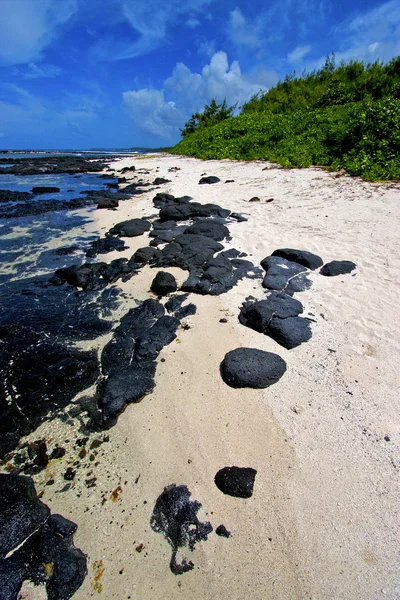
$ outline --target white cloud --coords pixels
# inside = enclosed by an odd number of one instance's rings
[[[246,20],[239,8],[236,8],[230,12],[228,25],[229,35],[232,42],[238,45],[253,47],[257,47],[261,45],[256,33],[257,28]]]
[[[37,1],[27,0],[0,0],[0,65],[13,65],[29,63],[40,60],[42,52],[52,41],[57,34],[58,27],[68,21],[76,11],[78,7],[77,0],[64,0],[58,3],[51,0],[41,0]]]
[[[311,49],[311,45],[307,45],[305,46],[297,46],[293,51],[289,53],[287,58],[290,63],[295,63],[301,60],[309,53]]]
[[[376,53],[376,50],[377,52],[379,46],[379,42],[374,42],[368,46],[368,51],[372,54]]]
[[[55,65],[42,63],[43,64],[29,63],[28,65],[21,67],[15,67],[13,71],[13,75],[20,76],[25,79],[52,78],[56,77],[61,74],[61,69]]]
[[[200,25],[201,23],[199,19],[192,17],[186,21],[186,25],[192,29],[194,29]]]
[[[400,54],[400,3],[396,0],[391,0],[367,12],[362,13],[355,18],[344,21],[335,29],[334,33],[339,41],[339,45],[336,57],[338,61],[352,59],[365,60],[378,59],[386,61]]]
[[[167,28],[177,23],[183,18],[187,24],[194,26],[197,18],[213,0],[187,0],[183,2],[179,0],[146,0],[115,0],[119,10],[121,20],[128,24],[134,32],[136,39],[132,40],[132,36],[107,37],[99,38],[93,49],[94,58],[105,60],[122,60],[137,57],[150,52],[157,48],[167,36]]]
[[[143,129],[157,136],[165,138],[169,138],[177,132],[179,125],[183,125],[183,113],[176,107],[174,102],[166,101],[163,92],[159,90],[146,88],[136,91],[127,91],[123,93],[123,102],[134,122]]]
[[[123,94],[123,101],[126,108],[135,123],[143,129],[161,137],[172,139],[177,138],[179,129],[193,112],[200,110],[214,97],[220,102],[226,97],[228,105],[241,104],[250,98],[250,96],[276,82],[278,78],[276,73],[261,69],[251,74],[245,75],[241,73],[240,65],[236,60],[229,65],[226,53],[217,51],[212,57],[209,64],[205,65],[200,73],[193,73],[184,63],[178,63],[169,78],[164,81],[164,90],[150,89],[127,91]]]
[[[203,55],[207,57],[207,58],[211,58],[215,53],[216,52],[215,45],[215,40],[207,40],[203,39],[203,40],[197,42],[197,52],[199,55]]]

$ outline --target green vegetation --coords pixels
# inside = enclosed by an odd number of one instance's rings
[[[359,175],[369,181],[400,179],[400,56],[385,65],[378,62],[371,64],[353,61],[335,68],[333,55],[327,59],[323,68],[300,77],[290,76],[273,88],[252,98],[242,108],[241,115],[234,117],[229,116],[219,123],[204,123],[192,132],[187,131],[181,141],[171,149],[172,153],[196,156],[203,159],[263,159],[276,162],[286,167],[326,166],[333,170],[343,168],[352,175]]]
[[[226,98],[224,100],[221,104],[217,104],[216,100],[214,97],[211,101],[210,105],[206,104],[202,113],[197,112],[192,115],[189,120],[185,123],[184,128],[180,130],[183,138],[199,129],[217,124],[226,119],[232,116],[232,114],[237,105],[227,107]]]

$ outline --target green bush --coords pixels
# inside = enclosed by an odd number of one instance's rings
[[[171,153],[195,156],[202,159],[263,159],[278,163],[286,167],[305,167],[313,165],[327,166],[333,169],[343,168],[350,173],[371,181],[391,179],[400,179],[400,101],[391,95],[375,101],[370,98],[357,102],[311,109],[303,108],[293,111],[278,113],[271,111],[244,111],[241,115],[227,119],[217,125],[200,129],[192,134],[186,136],[172,149]]]

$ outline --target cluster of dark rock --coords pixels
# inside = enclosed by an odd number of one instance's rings
[[[87,173],[98,173],[104,170],[108,166],[107,162],[114,157],[91,158],[87,158],[75,156],[62,156],[53,155],[53,156],[25,158],[19,158],[1,159],[2,164],[10,164],[10,166],[2,168],[1,174],[29,175],[60,174],[66,173],[70,174]]]
[[[311,324],[311,319],[299,316],[303,311],[303,304],[292,297],[294,293],[301,292],[311,287],[310,273],[320,268],[320,275],[330,276],[349,273],[355,268],[355,264],[349,261],[334,261],[323,266],[323,261],[319,256],[303,250],[285,248],[276,250],[271,255],[261,261],[261,265],[265,272],[265,276],[261,285],[268,290],[265,300],[249,298],[244,302],[239,315],[239,321],[243,324],[270,337],[287,349],[292,349],[307,341],[312,337]]]
[[[156,360],[163,347],[171,343],[176,337],[176,332],[180,324],[180,320],[176,315],[181,309],[181,302],[184,298],[168,306],[167,310],[172,314],[165,314],[167,309],[159,302],[152,299],[145,300],[142,304],[132,309],[121,319],[120,324],[114,331],[113,338],[104,348],[101,355],[101,367],[103,378],[98,387],[98,401],[101,409],[103,426],[108,427],[114,424],[118,416],[125,408],[128,403],[136,402],[153,391],[156,368]],[[189,305],[191,314],[195,311],[194,305]]]
[[[72,597],[82,583],[87,573],[87,560],[83,552],[73,545],[73,536],[77,528],[76,524],[57,514],[51,514],[49,507],[38,499],[32,479],[24,476],[0,474],[0,600],[17,600],[24,580],[30,580],[36,585],[45,585],[48,600],[67,600]]]

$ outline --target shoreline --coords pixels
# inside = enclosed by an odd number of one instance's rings
[[[249,221],[230,225],[232,242],[224,245],[245,251],[256,265],[278,247],[302,248],[322,256],[325,262],[344,259],[356,262],[356,274],[325,278],[312,272],[313,287],[296,295],[314,320],[312,340],[289,351],[268,338],[238,323],[239,308],[247,296],[265,297],[259,281],[244,279],[223,296],[189,296],[198,308],[176,340],[162,350],[158,361],[155,392],[128,406],[91,463],[67,491],[58,493],[66,465],[76,459],[75,441],[81,436],[78,418],[43,423],[28,439],[70,439],[65,459],[53,462],[33,480],[49,508],[78,523],[74,544],[88,554],[89,574],[73,599],[85,600],[92,595],[104,598],[223,598],[228,592],[232,599],[303,599],[398,598],[400,591],[397,569],[399,527],[396,516],[400,462],[400,426],[397,392],[400,383],[397,368],[399,328],[397,301],[399,190],[315,169],[285,170],[261,161],[202,161],[192,158],[156,154],[125,158],[111,163],[118,169],[137,163],[152,175],[172,179],[156,191],[189,196],[201,203],[212,202],[245,215]],[[201,520],[211,521],[214,529],[222,522],[232,533],[230,540],[213,535],[186,554],[196,568],[178,578],[169,571],[170,548],[164,538],[150,529],[150,520],[155,502],[165,485],[187,485],[194,499],[202,503]],[[225,353],[242,345],[279,353],[289,366],[283,379],[266,390],[232,389],[223,383],[218,369]],[[102,235],[118,222],[157,213],[152,204],[155,190],[121,203],[117,210],[73,211],[76,215],[94,218],[84,231]],[[219,468],[233,464],[258,469],[253,498],[246,501],[222,495],[212,481]],[[117,282],[125,297],[118,311],[122,316],[135,300],[145,299],[156,270],[146,267],[126,283]],[[97,257],[104,262],[130,256],[147,242],[147,235],[125,240],[129,249]],[[197,185],[203,172],[220,177],[220,184]],[[97,485],[88,488],[84,481],[94,471]],[[183,282],[183,271],[165,268]],[[45,484],[51,476],[57,481],[54,487]],[[114,502],[112,492],[122,487]],[[90,442],[104,434],[91,434]],[[256,195],[261,202],[247,202]],[[218,322],[221,315],[229,322]]]

